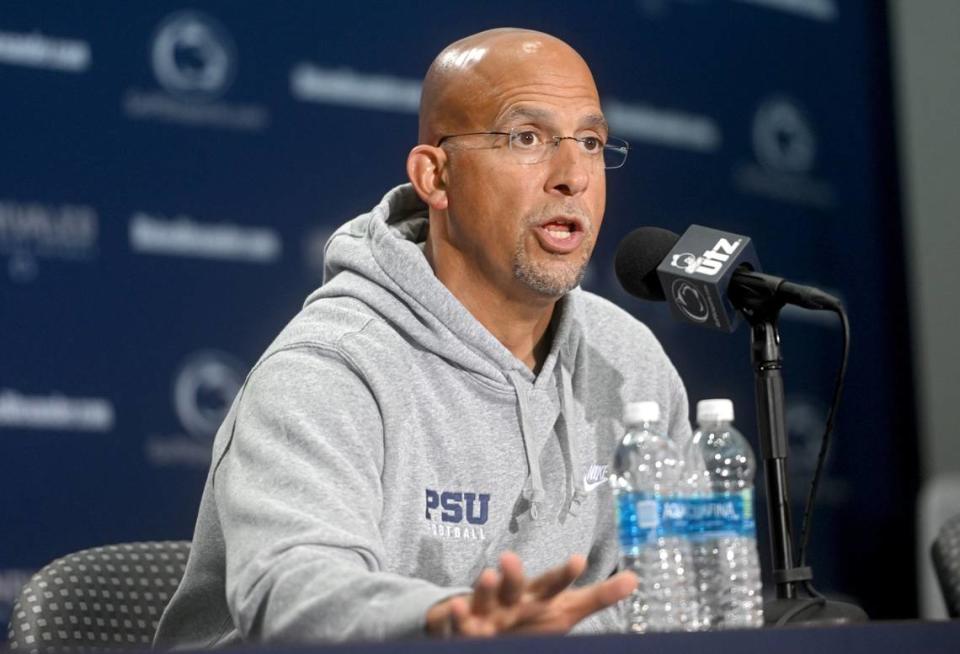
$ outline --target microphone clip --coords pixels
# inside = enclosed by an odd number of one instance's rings
[[[731,302],[745,317],[752,326],[762,322],[775,322],[780,310],[787,304],[811,310],[840,311],[841,303],[837,298],[816,288],[787,281],[784,278],[751,270],[742,266],[732,276],[728,292]]]

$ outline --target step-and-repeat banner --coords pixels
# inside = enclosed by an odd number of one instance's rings
[[[889,588],[913,588],[912,507],[916,484],[915,436],[883,3],[866,0],[598,0],[588,3],[523,2],[259,2],[134,3],[105,0],[93,3],[5,3],[0,12],[0,626],[25,578],[54,557],[89,546],[134,540],[190,538],[214,433],[248,369],[321,278],[323,242],[337,225],[374,205],[388,188],[405,180],[405,155],[416,139],[419,80],[438,49],[457,38],[489,27],[511,25],[541,29],[566,39],[584,55],[595,73],[612,131],[634,147],[625,168],[608,173],[608,216],[584,287],[613,299],[653,327],[686,380],[692,400],[727,395],[735,400],[739,424],[756,445],[748,331],[719,334],[671,321],[666,307],[633,300],[619,289],[610,263],[620,237],[641,224],[681,231],[692,222],[752,236],[766,270],[832,290],[846,300],[853,326],[853,346],[845,396],[815,518],[811,558],[820,590],[859,600],[875,618],[913,615],[912,594],[891,595]],[[831,316],[787,310],[782,319],[794,510],[798,515],[816,460],[840,349],[840,330]]]

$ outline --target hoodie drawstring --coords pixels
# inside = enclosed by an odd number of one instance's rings
[[[561,381],[561,412],[563,416],[563,428],[560,434],[562,440],[561,449],[564,455],[567,477],[567,494],[564,507],[560,514],[560,521],[564,522],[567,514],[576,516],[578,507],[586,496],[586,492],[582,484],[578,481],[577,471],[581,470],[577,445],[574,441],[572,430],[574,426],[582,423],[576,413],[572,384],[571,374],[567,366],[562,361],[560,365]]]
[[[581,422],[576,414],[576,406],[573,393],[571,373],[566,365],[560,364],[561,385],[560,400],[561,405],[562,427],[559,431],[560,447],[564,462],[566,478],[566,496],[558,519],[563,523],[568,515],[576,516],[578,507],[587,496],[577,477],[577,472],[581,469],[577,448],[572,431]],[[528,479],[521,494],[530,504],[529,513],[532,520],[542,519],[545,494],[539,462],[535,460],[531,439],[532,429],[530,422],[529,399],[524,380],[517,372],[512,371],[507,374],[516,392],[519,408],[520,425],[528,473]]]
[[[542,516],[545,497],[540,468],[534,458],[532,450],[531,437],[532,428],[529,422],[529,412],[528,397],[524,381],[517,372],[510,370],[507,374],[515,390],[517,396],[519,407],[521,433],[528,470],[528,482],[524,486],[522,495],[530,504],[529,514],[532,520],[539,520]]]

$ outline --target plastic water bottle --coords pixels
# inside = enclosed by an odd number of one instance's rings
[[[763,625],[762,589],[756,539],[753,497],[753,481],[756,467],[754,455],[748,442],[732,425],[734,414],[732,401],[725,399],[701,400],[697,406],[697,428],[685,452],[689,476],[687,486],[699,496],[690,502],[689,527],[694,534],[693,541],[694,568],[699,595],[700,621],[706,628],[717,629],[759,627]]]
[[[686,500],[681,495],[685,477],[681,454],[671,440],[659,432],[659,406],[655,401],[626,404],[624,416],[626,432],[616,452],[610,479],[615,497],[623,568],[633,570],[638,578],[638,588],[626,601],[627,630],[636,633],[700,629],[696,587],[693,575],[690,544],[685,527]]]

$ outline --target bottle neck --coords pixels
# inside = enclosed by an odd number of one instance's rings
[[[656,433],[660,432],[660,421],[634,421],[626,424],[626,431],[648,431]]]
[[[709,421],[698,421],[698,430],[705,432],[713,432],[730,431],[732,428],[732,421],[724,420],[711,420]]]

